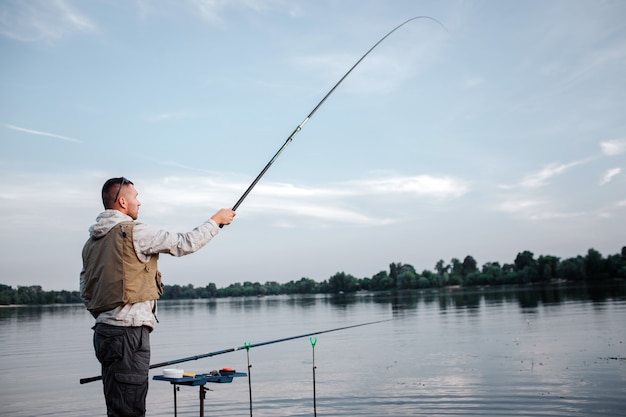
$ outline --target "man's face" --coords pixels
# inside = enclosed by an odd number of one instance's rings
[[[120,198],[124,199],[123,203],[124,209],[125,214],[126,214],[135,220],[138,218],[138,211],[141,204],[138,199],[138,193],[135,188],[133,184],[126,184],[123,188]]]

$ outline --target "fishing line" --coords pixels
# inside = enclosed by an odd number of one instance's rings
[[[319,331],[300,335],[287,337],[279,339],[252,344],[247,343],[242,346],[229,348],[207,353],[159,363],[153,364],[149,366],[149,369],[157,368],[205,358],[242,350],[244,349],[249,350],[250,348],[264,346],[272,344],[279,343],[301,338],[313,336],[321,334],[333,332],[364,326],[385,322],[393,320],[393,318],[346,326],[327,330]],[[101,380],[103,376],[94,376],[80,379],[80,384],[83,384]]]
[[[434,18],[427,16],[416,16],[405,21],[394,28],[385,35],[368,50],[340,79],[328,92],[298,126],[294,130],[254,180],[231,209],[235,212],[241,204],[263,176],[280,155],[289,143],[291,143],[296,135],[301,131],[304,126],[317,111],[327,99],[344,80],[363,60],[367,55],[388,37],[397,30],[406,24],[414,20],[421,19],[428,19],[433,21],[440,25],[444,30],[448,31],[443,24]],[[221,224],[220,228],[224,226]]]

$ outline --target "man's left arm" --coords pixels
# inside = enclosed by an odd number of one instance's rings
[[[188,232],[182,233],[174,233],[159,229],[153,228],[141,223],[135,225],[133,231],[133,237],[135,249],[141,261],[146,262],[151,255],[161,253],[168,253],[176,257],[187,255],[195,252],[204,246],[215,236],[219,233],[219,227],[214,220],[210,219],[199,226]]]

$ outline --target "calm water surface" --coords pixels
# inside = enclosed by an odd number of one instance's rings
[[[511,289],[449,290],[392,294],[361,294],[343,297],[307,296],[160,302],[158,327],[152,334],[152,364],[231,348],[378,320],[393,320],[319,335],[315,347],[315,387],[313,383],[313,349],[308,337],[251,349],[249,353],[253,416],[313,416],[313,387],[319,416],[625,416],[626,408],[626,285],[596,289],[553,286]],[[7,417],[60,416],[105,416],[101,382],[79,385],[79,379],[99,375],[100,371],[91,346],[93,320],[81,305],[64,306],[0,308],[0,415]],[[210,384],[205,403],[205,416],[250,416],[248,378],[237,378],[230,384]],[[178,364],[184,371],[205,372],[229,366],[246,373],[249,359],[244,350]],[[150,380],[147,416],[174,416],[173,391],[170,383]],[[199,388],[182,386],[178,394],[178,416],[199,416]],[[151,376],[162,373],[162,369],[152,369]]]

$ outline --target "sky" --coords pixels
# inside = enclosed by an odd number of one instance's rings
[[[13,286],[41,285],[45,290],[77,290],[88,229],[102,209],[99,190],[108,178],[124,176],[133,181],[139,193],[141,222],[177,233],[193,229],[222,207],[232,207],[291,134],[339,80],[383,36],[409,18],[427,16],[407,23],[379,44],[328,97],[240,205],[235,221],[198,252],[181,258],[161,255],[160,264],[165,284],[224,287],[237,282],[285,282],[307,278],[320,282],[341,271],[359,278],[370,277],[396,263],[411,264],[419,271],[433,271],[437,262],[472,256],[480,266],[488,262],[512,263],[519,252],[568,258],[586,254],[591,247],[605,256],[620,253],[626,242],[626,1],[574,0],[486,1],[288,0],[91,0],[1,0],[0,9],[0,283]]]

